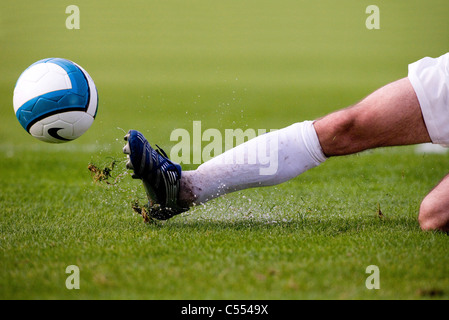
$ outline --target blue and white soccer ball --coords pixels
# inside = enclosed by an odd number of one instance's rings
[[[36,62],[30,66],[22,73],[17,82],[14,91],[13,103],[16,116],[23,128],[34,137],[45,142],[58,143],[70,141],[79,137],[90,128],[96,116],[98,103],[98,94],[93,80],[83,68],[71,61],[59,58],[48,58]]]

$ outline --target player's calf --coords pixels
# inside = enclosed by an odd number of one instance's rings
[[[418,218],[420,225],[423,230],[438,230],[442,231],[449,232],[449,174],[424,198],[421,204]]]
[[[418,219],[420,224],[421,229],[427,231],[438,230],[442,231],[449,232],[449,210],[435,207],[433,201],[425,199],[422,203],[420,208],[419,217]]]

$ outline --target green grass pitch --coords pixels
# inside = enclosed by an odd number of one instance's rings
[[[445,233],[421,232],[416,218],[420,201],[448,171],[448,154],[416,154],[413,146],[384,149],[332,160],[282,185],[229,194],[163,223],[147,224],[130,209],[134,199],[144,200],[144,189],[125,172],[122,150],[124,132],[132,128],[142,131],[150,141],[168,150],[176,143],[168,139],[175,128],[191,130],[193,121],[201,121],[203,129],[281,128],[298,121],[313,119],[354,103],[378,87],[407,75],[407,65],[425,56],[438,56],[449,51],[449,5],[447,0],[411,1],[246,1],[76,1],[80,11],[80,30],[67,30],[65,10],[69,3],[58,1],[3,1],[0,13],[0,259],[0,299],[406,299],[449,298],[448,256],[449,238]],[[60,145],[45,144],[29,136],[16,121],[12,104],[13,87],[20,73],[30,64],[45,57],[63,57],[81,64],[90,74],[97,85],[100,101],[97,119],[87,133],[75,141]],[[94,183],[87,168],[89,163],[107,166],[114,158],[117,162],[112,176],[118,177],[117,184]],[[380,10],[380,30],[366,29],[367,5],[376,4]],[[80,289],[68,290],[65,284],[69,264],[80,268]],[[365,285],[368,265],[379,266],[380,289],[369,290]]]

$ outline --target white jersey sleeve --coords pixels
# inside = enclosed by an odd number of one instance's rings
[[[409,65],[408,70],[408,77],[415,91],[420,104],[423,116],[428,132],[433,143],[449,146],[449,53],[436,58],[426,57]]]

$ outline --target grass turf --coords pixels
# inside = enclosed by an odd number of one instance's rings
[[[296,121],[315,118],[353,103],[381,85],[407,75],[407,64],[424,56],[437,56],[447,51],[449,5],[446,1],[432,0],[425,3],[417,1],[389,2],[380,0],[381,30],[368,31],[365,27],[367,1],[320,2],[288,1],[277,3],[266,1],[211,1],[117,2],[78,2],[81,14],[81,30],[65,29],[65,5],[52,0],[38,4],[8,1],[0,13],[1,72],[0,85],[2,125],[0,129],[0,254],[0,299],[96,299],[100,298],[193,299],[391,299],[448,298],[447,258],[448,244],[447,234],[420,231],[416,218],[421,198],[446,174],[447,155],[416,155],[412,147],[384,149],[344,158],[336,158],[284,184],[274,187],[248,190],[223,197],[164,223],[147,225],[131,211],[131,200],[145,198],[140,184],[124,173],[121,151],[123,131],[133,128],[143,131],[151,141],[167,149],[175,144],[168,139],[174,128],[191,129],[193,120],[201,120],[204,128],[280,128]],[[50,56],[70,58],[86,68],[96,82],[101,102],[97,120],[87,134],[65,145],[49,145],[33,139],[24,132],[12,113],[12,90],[19,75],[31,62]],[[87,168],[89,162],[105,166],[113,158],[120,161],[113,175],[125,174],[115,186],[93,183]],[[67,290],[65,268],[73,264],[80,266],[81,290]],[[379,265],[381,290],[367,290],[365,268],[370,265]],[[379,205],[384,217],[377,215]]]

